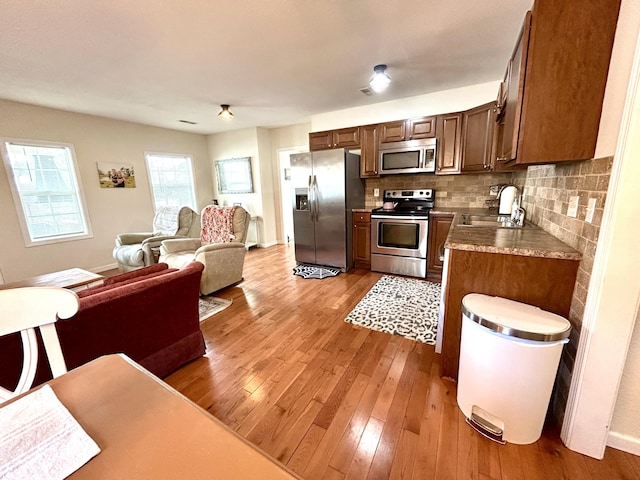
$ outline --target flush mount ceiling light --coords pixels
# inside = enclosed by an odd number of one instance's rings
[[[369,83],[372,90],[377,93],[381,93],[383,91],[387,88],[391,81],[390,76],[386,72],[387,65],[382,64],[374,66],[374,74],[371,79]]]
[[[219,106],[223,109],[219,112],[218,116],[222,119],[225,120],[230,120],[234,117],[233,113],[229,110],[230,105],[221,105]]]

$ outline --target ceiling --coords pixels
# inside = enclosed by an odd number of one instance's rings
[[[44,0],[36,2],[21,0],[0,0],[0,98],[204,134],[258,126],[275,127],[308,121],[312,115],[501,79],[530,0],[179,0],[161,2],[156,0]],[[359,90],[366,86],[376,64],[387,64],[393,84],[381,95],[366,96]],[[219,104],[230,104],[235,117],[230,123],[218,118]],[[178,120],[197,122],[191,126]]]

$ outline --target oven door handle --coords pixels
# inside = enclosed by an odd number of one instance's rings
[[[428,216],[412,215],[394,215],[376,214],[372,214],[371,217],[373,219],[381,219],[389,221],[396,220],[402,220],[423,221],[428,221]]]

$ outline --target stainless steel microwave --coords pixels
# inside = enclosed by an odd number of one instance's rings
[[[380,145],[379,154],[380,174],[425,173],[434,173],[436,166],[436,138],[426,139],[395,142]]]

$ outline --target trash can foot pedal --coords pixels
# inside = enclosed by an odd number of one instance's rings
[[[503,445],[507,443],[502,438],[503,434],[503,430],[496,426],[479,416],[474,413],[472,413],[470,418],[466,418],[466,422],[479,433],[489,439]]]

